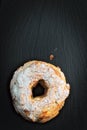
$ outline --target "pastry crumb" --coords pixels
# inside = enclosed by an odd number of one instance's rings
[[[50,54],[50,60],[53,60],[54,59],[54,55],[52,54]]]

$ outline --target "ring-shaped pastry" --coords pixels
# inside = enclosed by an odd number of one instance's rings
[[[55,117],[57,114],[58,116],[59,111],[63,106],[66,98],[68,97],[70,89],[70,85],[66,83],[66,80],[64,75],[60,68],[53,65],[52,64],[41,61],[34,60],[26,63],[22,66],[16,70],[11,81],[10,86],[10,90],[13,102],[14,107],[16,111],[26,119],[35,122],[39,122],[43,123],[48,121]],[[39,96],[33,97],[33,93],[32,89],[36,87],[38,83],[40,83],[42,87],[43,86],[45,90],[43,95]]]

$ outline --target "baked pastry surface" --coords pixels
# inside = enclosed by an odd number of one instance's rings
[[[35,122],[39,122],[43,123],[48,121],[57,116],[60,110],[63,106],[66,98],[68,97],[70,90],[70,85],[66,83],[66,80],[64,75],[60,68],[53,65],[52,64],[41,61],[34,60],[26,63],[22,66],[16,70],[11,81],[10,86],[10,90],[13,102],[14,107],[16,111],[26,119]],[[32,89],[37,86],[38,82],[39,83],[44,87],[46,91],[45,92],[42,96],[38,96],[34,97],[33,98]]]

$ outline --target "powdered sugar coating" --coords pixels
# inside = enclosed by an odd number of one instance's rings
[[[28,63],[27,63],[23,66],[18,69],[14,74],[10,84],[10,89],[14,105],[16,111],[22,115],[24,117],[29,120],[31,119],[33,121],[38,121],[39,117],[44,109],[48,109],[53,106],[54,108],[57,102],[58,105],[61,101],[62,102],[68,97],[69,93],[69,84],[66,84],[66,81],[64,80],[57,74],[52,66],[49,67],[48,63],[44,62],[41,62],[33,61]],[[39,82],[37,81],[41,80],[42,78],[45,82],[48,88],[47,95],[42,98],[38,97],[34,98],[32,98],[32,83]],[[58,69],[58,73],[59,73],[64,76],[63,72],[60,71],[60,69]],[[25,110],[28,111],[27,115],[26,116]]]

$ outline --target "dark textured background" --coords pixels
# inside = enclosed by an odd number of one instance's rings
[[[4,129],[13,130],[31,130],[42,129],[42,130],[46,129],[65,130],[63,129],[70,130],[87,130],[87,125],[86,121],[87,113],[87,59],[87,2],[83,0],[2,0],[0,4],[0,127],[4,130]],[[25,62],[33,59],[37,59],[46,61],[52,63],[61,67],[67,78],[67,82],[71,83],[71,90],[69,98],[68,98],[64,107],[61,111],[59,116],[58,116],[44,125],[40,124],[34,124],[26,121],[18,115],[16,113],[13,108],[11,101],[9,90],[9,86],[10,80],[14,71],[21,65]],[[55,57],[53,61],[49,61],[49,55],[52,53]]]

